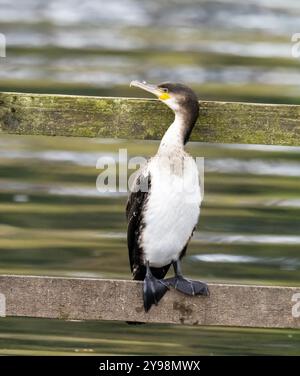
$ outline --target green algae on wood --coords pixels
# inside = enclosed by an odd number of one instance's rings
[[[7,93],[0,93],[0,132],[12,134],[60,136],[99,137],[138,139],[159,139],[173,119],[173,114],[163,103],[153,99],[115,98],[37,94]],[[280,105],[227,102],[214,102],[200,101],[200,116],[190,140],[206,142],[291,145],[300,145],[300,106],[294,105]]]

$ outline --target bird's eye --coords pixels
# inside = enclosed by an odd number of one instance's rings
[[[169,90],[166,88],[162,88],[162,90],[163,92],[168,93]]]

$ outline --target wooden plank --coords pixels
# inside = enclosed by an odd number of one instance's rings
[[[53,318],[68,320],[101,320],[140,321],[144,322],[201,325],[277,328],[300,328],[300,317],[293,317],[292,310],[300,313],[300,307],[294,307],[300,300],[300,287],[277,287],[241,285],[209,284],[211,297],[188,297],[173,290],[168,291],[157,307],[152,307],[148,314],[144,312],[142,302],[142,283],[132,281],[66,278],[23,276],[0,276],[0,292],[6,296],[6,316]]]
[[[159,139],[173,119],[173,114],[166,106],[157,100],[118,98],[109,98],[74,96],[9,93],[0,93],[0,132],[14,134],[61,136],[75,136],[123,138],[136,139]],[[300,106],[294,105],[282,105],[218,102],[211,102],[201,101],[200,117],[192,135],[192,140],[206,142],[292,145],[300,145]]]

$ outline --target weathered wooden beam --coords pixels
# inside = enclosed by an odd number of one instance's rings
[[[0,132],[15,134],[63,136],[112,137],[136,139],[160,139],[173,117],[172,112],[164,105],[157,100],[121,98],[110,98],[36,94],[0,93]],[[300,145],[300,106],[294,105],[279,105],[201,101],[200,118],[193,132],[192,141],[227,143],[277,144],[280,145]]]
[[[133,281],[65,278],[24,276],[0,276],[0,293],[6,296],[6,316],[12,316],[54,318],[69,320],[103,320],[138,321],[156,323],[175,323],[180,324],[279,328],[300,328],[300,317],[293,317],[300,309],[295,306],[300,300],[300,287],[276,287],[241,285],[209,284],[211,297],[188,297],[173,290],[168,291],[157,307],[153,306],[148,313],[144,313],[142,301],[142,283]]]

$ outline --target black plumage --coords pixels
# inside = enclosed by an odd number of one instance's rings
[[[140,241],[141,234],[144,226],[143,218],[143,214],[151,188],[151,177],[149,173],[146,177],[141,173],[137,178],[134,186],[129,196],[126,207],[126,215],[128,223],[127,234],[127,241],[129,256],[129,260],[132,274],[134,280],[144,280],[146,273],[146,267],[142,260],[143,250]],[[171,264],[170,264],[160,268],[152,267],[150,269],[153,275],[158,279],[162,279],[168,271]]]

